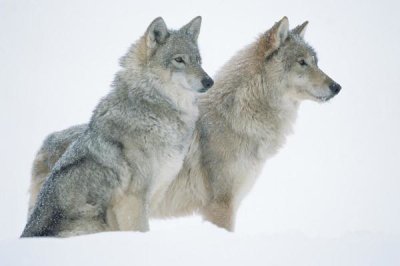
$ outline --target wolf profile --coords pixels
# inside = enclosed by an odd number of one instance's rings
[[[23,233],[21,237],[44,236],[66,236],[93,233],[106,230],[127,230],[148,231],[149,200],[154,195],[165,189],[177,174],[181,167],[190,142],[198,115],[196,100],[199,91],[205,91],[212,86],[213,81],[201,67],[201,59],[197,43],[202,18],[197,17],[179,30],[168,30],[163,18],[157,18],[151,23],[143,37],[136,42],[121,60],[122,70],[117,73],[113,85],[113,89],[96,107],[89,123],[79,135],[74,134],[74,128],[66,135],[76,137],[55,164],[39,193],[36,202]]]
[[[185,158],[184,163],[177,176],[170,184],[167,190],[150,200],[150,216],[157,218],[175,217],[199,213],[204,219],[230,231],[234,230],[236,213],[241,201],[252,187],[266,160],[278,152],[291,132],[301,101],[308,100],[324,103],[339,93],[341,86],[324,73],[318,66],[318,61],[315,51],[303,38],[308,21],[289,31],[288,19],[284,17],[255,41],[239,52],[223,66],[216,76],[214,86],[199,98],[199,116],[189,150]],[[31,184],[31,202],[35,201],[34,195],[59,156],[87,127],[86,124],[50,135],[35,159]]]
[[[161,204],[151,206],[152,216],[158,217],[179,216],[199,212],[207,221],[233,232],[235,223],[236,212],[242,200],[252,187],[266,160],[275,154],[284,143],[287,135],[291,133],[300,104],[304,100],[311,100],[323,103],[338,94],[342,87],[319,69],[317,57],[313,48],[305,42],[303,37],[308,23],[304,23],[290,31],[288,27],[288,19],[285,17],[259,37],[256,41],[240,51],[224,65],[215,78],[215,84],[199,101],[200,114],[194,137],[183,166],[176,179],[171,184]]]

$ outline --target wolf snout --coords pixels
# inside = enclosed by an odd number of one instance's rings
[[[203,78],[201,81],[202,84],[204,88],[200,91],[204,92],[206,91],[213,86],[214,82],[210,77],[205,77],[207,78]]]
[[[329,90],[330,88],[331,92],[335,94],[335,95],[339,93],[341,89],[341,87],[338,83],[334,82],[333,82],[329,85]]]

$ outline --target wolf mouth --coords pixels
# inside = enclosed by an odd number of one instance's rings
[[[325,96],[323,97],[316,97],[317,99],[323,102],[325,102],[332,98],[331,96]]]
[[[311,93],[308,93],[311,97],[316,99],[321,102],[326,102],[330,100],[330,99],[334,97],[334,95],[322,96],[317,96]]]

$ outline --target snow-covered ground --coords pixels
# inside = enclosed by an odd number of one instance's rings
[[[238,265],[399,265],[400,215],[400,73],[400,24],[398,16],[400,2],[388,0],[376,1],[319,0],[299,1],[270,1],[260,0],[232,1],[222,0],[146,1],[116,0],[112,1],[84,0],[55,1],[51,0],[0,0],[0,155],[0,265],[54,265],[167,264],[198,265],[224,263]],[[178,28],[197,15],[204,16],[199,40],[205,69],[211,76],[237,51],[286,15],[292,28],[306,20],[310,21],[305,37],[318,53],[320,67],[343,87],[341,93],[328,104],[305,102],[301,107],[294,133],[277,156],[268,161],[254,188],[242,204],[237,217],[236,233],[229,234],[195,217],[152,222],[149,234],[123,233],[110,233],[60,240],[46,239],[18,240],[26,220],[27,192],[32,160],[43,139],[48,133],[87,121],[99,99],[107,93],[114,74],[118,69],[118,58],[124,54],[128,46],[142,35],[149,23],[157,16],[163,16],[169,27]]]
[[[400,240],[379,234],[357,233],[347,235],[340,238],[312,238],[299,234],[291,233],[275,235],[257,234],[258,235],[231,234],[205,224],[201,230],[191,231],[182,230],[170,231],[157,231],[144,234],[127,232],[111,233],[104,233],[67,239],[42,239],[4,240],[0,242],[1,266],[28,265],[40,265],[44,266],[63,265],[94,265],[98,266],[119,265],[215,265],[259,265],[334,266],[364,266],[368,265],[385,266],[400,266]]]

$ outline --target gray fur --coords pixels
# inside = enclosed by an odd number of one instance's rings
[[[234,230],[236,213],[241,201],[251,188],[260,172],[265,161],[276,153],[285,142],[286,136],[291,133],[297,114],[300,103],[307,99],[323,103],[336,95],[329,87],[336,83],[318,68],[316,54],[312,47],[305,42],[303,38],[307,23],[298,26],[293,31],[289,31],[287,18],[283,18],[254,42],[238,53],[224,65],[217,75],[214,87],[200,97],[199,102],[200,117],[196,124],[196,130],[182,168],[177,177],[163,194],[156,195],[151,199],[150,216],[160,218],[188,215],[198,212],[207,220],[230,231]],[[33,173],[32,186],[37,186],[39,178]],[[60,139],[64,146],[69,144],[69,139]],[[308,65],[300,65],[302,59]]]
[[[196,102],[197,92],[205,89],[202,85],[202,80],[209,77],[201,67],[197,39],[201,19],[198,17],[180,30],[168,30],[162,18],[155,19],[150,25],[144,36],[132,47],[121,61],[123,69],[117,73],[113,85],[113,90],[103,98],[95,109],[88,125],[75,127],[49,136],[39,153],[51,171],[38,195],[22,237],[43,236],[67,236],[92,233],[107,230],[148,230],[148,202],[152,195],[162,189],[170,183],[180,169],[191,139],[198,113]],[[183,57],[186,61],[182,64],[175,61],[176,56]],[[47,169],[35,164],[34,171]],[[54,157],[61,156],[58,162]],[[69,146],[64,140],[72,142]]]

